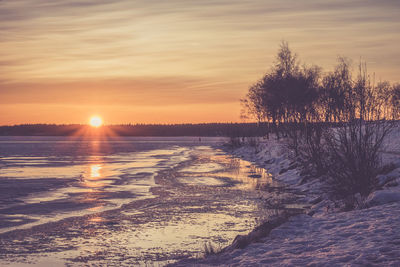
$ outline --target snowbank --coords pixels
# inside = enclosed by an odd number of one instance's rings
[[[400,202],[393,203],[362,210],[357,210],[346,212],[327,214],[323,217],[313,217],[306,215],[300,215],[292,218],[286,223],[275,229],[265,238],[258,243],[251,244],[244,249],[240,249],[207,258],[197,262],[194,266],[213,266],[217,265],[232,266],[264,266],[268,265],[291,266],[335,266],[354,265],[363,266],[367,265],[384,266],[400,264]]]
[[[255,163],[261,167],[266,168],[275,178],[291,187],[306,193],[305,201],[312,205],[309,215],[301,215],[293,217],[286,223],[271,231],[267,237],[242,249],[237,249],[209,257],[195,264],[201,266],[218,265],[241,266],[288,265],[300,266],[309,265],[341,266],[346,265],[400,265],[400,127],[396,128],[386,142],[384,149],[381,153],[384,164],[392,164],[393,170],[378,177],[381,189],[372,193],[361,206],[368,208],[346,212],[338,212],[333,202],[328,199],[324,185],[316,179],[305,180],[301,175],[296,163],[290,160],[290,153],[283,144],[275,140],[264,140],[258,148],[245,146],[235,150],[233,154]]]
[[[396,202],[400,201],[400,188],[398,187],[391,189],[379,190],[371,193],[368,197],[366,201],[367,206],[373,206],[385,204],[387,203]]]

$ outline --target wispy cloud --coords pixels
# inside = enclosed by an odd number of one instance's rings
[[[329,69],[335,62],[336,55],[346,55],[357,60],[361,55],[381,77],[397,82],[400,68],[399,57],[400,2],[396,0],[373,1],[369,0],[343,1],[291,0],[215,0],[196,1],[178,0],[165,1],[159,0],[93,0],[69,1],[35,0],[2,0],[0,4],[0,78],[3,82],[0,86],[0,94],[14,101],[29,99],[38,103],[60,99],[71,102],[84,102],[84,93],[69,96],[64,92],[90,91],[94,83],[103,84],[98,91],[104,99],[113,99],[114,103],[126,103],[126,95],[143,94],[142,102],[146,103],[155,99],[161,103],[185,101],[209,103],[235,101],[246,91],[248,85],[266,71],[271,64],[280,40],[285,39],[307,61],[321,65]],[[109,82],[118,80],[130,82],[128,87],[122,82]],[[112,86],[112,90],[105,90],[105,85]],[[53,98],[48,98],[50,87]],[[202,96],[201,90],[210,97]]]

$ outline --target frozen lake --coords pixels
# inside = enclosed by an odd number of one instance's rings
[[[64,137],[0,137],[0,265],[9,264],[16,266],[34,265],[47,266],[82,265],[88,264],[117,265],[149,264],[161,266],[186,256],[202,256],[205,244],[211,243],[215,248],[227,246],[239,234],[246,234],[262,219],[268,217],[269,213],[259,196],[267,194],[277,197],[269,188],[280,187],[266,171],[238,158],[234,158],[218,148],[224,138],[185,137],[173,138],[116,138],[105,140],[75,139]],[[278,197],[287,199],[293,197],[280,191]]]

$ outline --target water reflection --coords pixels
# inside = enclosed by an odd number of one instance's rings
[[[263,168],[258,167],[248,162],[238,158],[234,158],[230,157],[228,164],[228,172],[225,172],[221,175],[226,175],[234,180],[240,183],[236,186],[241,189],[250,189],[248,190],[262,189],[268,186],[271,186],[277,182],[273,180],[273,176]]]
[[[207,186],[223,186],[230,185],[238,189],[245,190],[250,190],[265,189],[269,187],[279,187],[279,184],[273,179],[272,175],[263,168],[258,167],[245,160],[215,153],[206,157],[200,154],[197,163],[189,167],[184,168],[180,171],[183,176],[178,180],[181,182],[186,184]]]
[[[91,165],[90,166],[90,177],[93,178],[101,178],[101,174],[100,172],[102,168],[101,164],[93,164]]]
[[[83,186],[89,188],[94,188],[101,189],[105,187],[113,181],[109,180],[106,180],[106,174],[105,176],[102,170],[103,170],[103,165],[99,163],[94,163],[96,164],[92,164],[88,165],[89,169],[84,177],[83,176],[84,180]]]

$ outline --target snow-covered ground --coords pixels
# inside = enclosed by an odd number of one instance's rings
[[[306,215],[301,215],[291,218],[288,222],[273,230],[269,235],[258,243],[254,243],[243,249],[237,249],[230,252],[210,257],[198,263],[200,265],[249,266],[281,265],[286,266],[344,266],[348,265],[369,266],[400,266],[400,201],[388,204],[373,207],[368,209],[337,213],[326,214],[317,218]]]
[[[335,204],[328,197],[324,184],[315,179],[304,180],[297,165],[290,158],[290,152],[286,149],[284,144],[274,140],[265,140],[257,147],[244,146],[233,151],[235,155],[256,163],[261,167],[265,168],[278,180],[307,194],[304,200],[312,205],[310,213],[292,217],[285,223],[271,231],[269,235],[259,242],[251,244],[243,249],[226,250],[225,252],[196,261],[195,266],[223,265],[228,266],[263,266],[267,265],[300,266],[341,266],[345,265],[374,266],[400,266],[400,125],[391,132],[385,144],[381,155],[384,164],[393,163],[395,169],[386,174],[378,176],[381,189],[372,193],[365,199],[361,200],[363,208],[345,212],[335,209]]]

